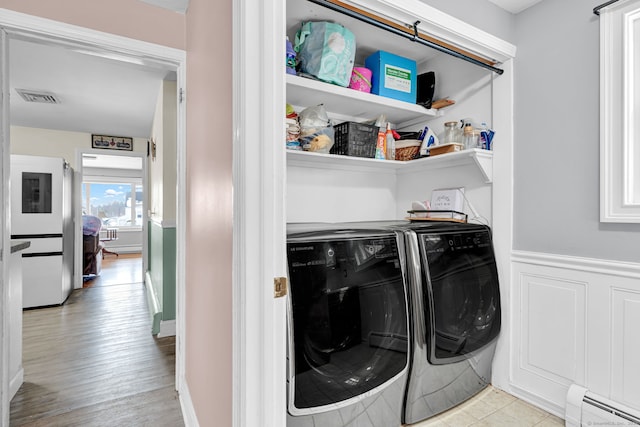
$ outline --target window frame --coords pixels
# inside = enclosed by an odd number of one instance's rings
[[[640,223],[640,121],[634,117],[634,104],[640,104],[640,81],[636,82],[634,76],[640,73],[640,0],[628,0],[615,3],[600,11],[600,190],[600,222]]]

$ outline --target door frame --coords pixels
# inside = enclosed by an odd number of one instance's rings
[[[0,53],[1,57],[0,80],[2,87],[2,103],[0,107],[0,115],[2,119],[0,142],[2,184],[0,190],[0,196],[8,194],[10,189],[9,174],[10,143],[9,108],[8,90],[9,86],[8,39],[16,37],[42,43],[63,44],[91,49],[97,52],[110,53],[132,57],[139,57],[157,62],[177,72],[177,188],[176,237],[177,243],[176,288],[176,387],[181,397],[181,403],[184,407],[182,396],[189,394],[181,392],[186,389],[184,348],[185,328],[184,316],[186,223],[186,106],[179,95],[186,90],[186,52],[182,50],[51,20],[0,8]],[[0,297],[0,307],[3,314],[0,326],[1,340],[0,358],[2,365],[0,372],[0,381],[2,417],[0,421],[0,426],[8,426],[10,400],[8,394],[8,349],[9,329],[7,313],[9,312],[8,285],[9,270],[7,262],[2,262],[0,267],[2,279]],[[3,260],[8,260],[10,252],[10,225],[7,219],[10,209],[8,198],[2,197],[4,202],[0,208],[0,219],[3,223],[0,227]]]
[[[10,276],[8,262],[10,258],[10,226],[8,218],[10,211],[9,188],[10,158],[9,129],[9,106],[8,39],[7,33],[0,26],[0,119],[0,174],[2,178],[2,184],[0,188],[0,200],[4,201],[0,206],[0,240],[1,244],[0,255],[0,363],[0,426],[8,426],[10,410],[9,406],[10,400],[9,353],[10,329],[9,282]]]
[[[143,190],[142,225],[142,240],[141,244],[142,250],[142,276],[144,279],[147,270],[148,262],[148,239],[146,238],[148,231],[148,174],[147,170],[148,166],[146,153],[140,152],[135,152],[112,150],[108,151],[89,148],[76,148],[76,154],[73,191],[74,209],[73,213],[75,222],[74,229],[74,289],[79,289],[83,287],[83,254],[82,249],[83,245],[82,214],[82,186],[84,179],[83,155],[87,154],[132,157],[137,157],[142,159],[141,177]]]

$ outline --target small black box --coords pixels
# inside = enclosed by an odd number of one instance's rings
[[[417,99],[416,104],[420,105],[426,108],[431,108],[432,103],[434,94],[435,86],[435,72],[432,71],[418,75],[417,80]]]

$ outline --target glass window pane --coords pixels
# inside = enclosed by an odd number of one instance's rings
[[[52,213],[52,174],[48,173],[40,173],[22,172],[22,213]]]
[[[111,227],[122,226],[131,226],[130,216],[128,216],[127,197],[131,190],[131,184],[115,183],[88,183],[90,198],[89,214],[96,216],[102,219],[103,225]]]

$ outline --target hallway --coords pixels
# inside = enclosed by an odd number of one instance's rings
[[[62,306],[23,311],[23,363],[25,372],[24,383],[11,402],[11,426],[182,426],[182,417],[175,386],[175,337],[157,339],[152,335],[142,276],[141,258],[137,257],[109,255],[104,261],[102,273],[97,279],[85,282],[84,289],[76,289]]]

